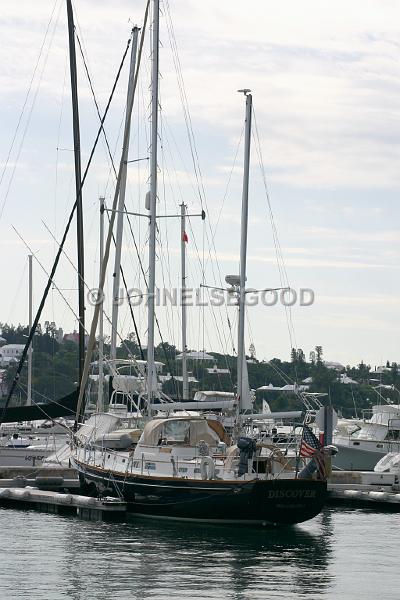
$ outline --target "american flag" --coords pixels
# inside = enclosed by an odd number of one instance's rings
[[[313,458],[317,467],[318,473],[321,478],[326,478],[327,474],[324,455],[322,451],[323,446],[318,439],[307,425],[303,425],[303,433],[301,441],[299,453],[300,457]]]
[[[310,457],[314,455],[317,451],[321,450],[322,446],[321,444],[310,428],[306,424],[303,427],[303,433],[300,446],[300,457]]]

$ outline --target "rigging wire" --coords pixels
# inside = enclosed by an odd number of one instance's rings
[[[35,259],[45,274],[49,277],[49,273],[48,272],[43,265],[27,242],[23,238],[22,236],[13,225],[13,228],[21,240]],[[59,294],[77,320],[79,321],[79,317],[65,296],[62,291],[56,284],[53,279],[52,284],[53,286]],[[119,338],[122,346],[127,350],[128,356],[131,356],[130,350],[122,336],[117,332]],[[66,258],[77,274],[78,271],[75,265],[68,255],[64,248],[63,253]],[[59,245],[55,237],[49,228],[44,221],[41,221],[53,239],[54,242]],[[104,310],[104,316],[111,325],[111,320],[107,313]],[[88,291],[91,291],[85,281],[84,284]],[[141,373],[137,367],[137,374]],[[85,333],[88,334],[88,331],[85,327]],[[17,384],[19,386],[19,380]],[[54,353],[54,346],[53,351]],[[54,360],[53,365],[54,367]]]
[[[78,271],[74,263],[67,253],[65,249],[61,250],[67,259],[70,264],[77,274]],[[55,243],[59,246],[61,246],[57,240],[54,235],[44,221],[42,220],[43,224]],[[128,353],[128,355],[131,355],[129,347],[126,345],[125,341],[121,335],[117,331],[117,335],[120,340],[122,345],[124,346]],[[57,287],[53,281],[53,284],[56,288],[67,304],[72,311],[75,317],[79,320],[79,318],[76,314],[71,307],[68,302]],[[103,310],[103,314],[106,319],[111,326],[112,321],[108,314]],[[91,290],[86,282],[84,280],[84,285],[89,293]],[[41,267],[48,276],[48,274],[38,260]],[[89,331],[85,329],[85,331],[88,335]]]
[[[131,220],[126,213],[128,224],[135,248],[146,287],[148,287],[146,276],[143,266],[141,257],[133,231]],[[78,43],[88,79],[99,117],[100,117],[100,113],[97,101],[84,55],[81,44],[78,37]],[[121,271],[131,312],[131,315],[140,347],[142,357],[144,360],[144,356],[133,312],[132,306],[130,300],[125,277],[122,273],[122,266]],[[155,319],[161,341],[163,352],[166,360],[167,366],[171,367],[166,349],[165,342],[161,333],[161,330],[157,316],[155,314]],[[147,20],[149,5],[148,1],[146,8],[143,30],[140,43],[138,57],[138,66],[140,63],[144,39],[144,33]],[[115,176],[117,175],[115,165],[105,130],[102,127],[102,132],[105,139]],[[123,210],[127,213],[126,205]]]
[[[268,187],[260,139],[257,120],[255,110],[253,105],[253,112],[255,127],[255,134],[253,131],[253,137],[255,142],[255,146],[263,183],[265,194],[267,201],[267,210],[271,224],[276,258],[280,281],[281,286],[291,288],[286,268],[282,249],[280,243],[276,224],[272,208]],[[284,305],[287,328],[291,348],[297,348],[296,336],[293,322],[291,306]],[[299,378],[296,364],[294,364],[296,383]]]
[[[17,383],[31,343],[44,307],[61,255],[76,209],[79,195],[85,183],[90,166],[100,137],[104,122],[108,113],[115,90],[117,86],[122,69],[124,63],[131,43],[131,39],[129,39],[126,46],[111,92],[102,120],[101,124],[96,136],[82,179],[80,189],[70,213],[68,221],[54,262],[40,304],[19,362],[15,376],[9,390],[7,398],[0,416],[0,424],[2,421]]]
[[[267,202],[267,208],[271,224],[277,263],[280,279],[281,287],[290,287],[290,284],[286,268],[282,250],[279,239],[268,188],[266,175],[258,127],[257,120],[254,107],[253,108],[253,112],[255,127],[255,135],[254,135],[256,150]],[[297,347],[292,315],[291,307],[285,306],[285,309],[287,324],[291,347]]]
[[[27,132],[40,88],[43,76],[47,63],[54,36],[58,23],[62,4],[61,0],[57,16],[51,35],[50,40],[39,77],[39,80],[34,94],[32,103],[30,107],[25,125],[17,152],[8,184],[0,210],[0,219],[2,218],[14,178],[17,167]],[[32,88],[33,84],[45,46],[48,34],[50,30],[58,0],[56,0],[52,10],[51,15],[45,33],[44,37],[34,69],[19,117],[12,141],[9,150],[2,172],[0,179],[1,184],[8,166],[11,155],[25,111]]]
[[[204,281],[205,275],[204,252],[204,224],[203,227],[203,236],[202,251],[200,251],[195,234],[190,216],[187,216],[188,229],[191,239],[193,242],[200,272],[200,280]],[[165,147],[168,148],[169,156],[173,170],[177,174],[178,170],[175,166],[172,149],[169,144],[168,137],[170,137],[172,141],[180,159],[187,170],[184,159],[179,149],[172,131],[169,126],[166,118],[164,114],[164,128],[168,136],[165,141]],[[224,329],[220,330],[220,322],[217,317],[215,311],[216,310],[212,303],[210,304],[215,328],[220,346],[224,350],[224,354],[227,354],[228,345]],[[205,328],[205,322],[204,315],[202,320],[201,310],[199,313],[199,320],[196,338],[201,341],[201,334],[202,328],[201,324],[203,321]],[[226,315],[228,323],[228,327],[230,328],[229,314],[226,308]],[[226,366],[230,372],[230,366],[225,355]],[[188,261],[188,271],[191,271],[192,263]],[[235,347],[230,329],[231,343],[233,348]],[[181,199],[183,202],[183,197],[181,189],[179,188]],[[193,274],[191,279],[194,279]]]
[[[142,360],[144,360],[144,354],[135,318],[129,293],[127,283],[122,265],[120,265],[120,270],[127,297],[131,318],[134,326],[136,338],[139,346]],[[84,65],[86,74],[92,94],[98,117],[101,122],[101,115],[99,107],[86,60],[84,54],[81,42],[78,35],[76,34],[79,48]],[[142,33],[139,46],[136,74],[136,83],[138,78],[138,72],[141,60],[145,29],[148,16],[149,2],[147,2]],[[102,125],[102,131],[115,177],[117,178],[117,173],[112,153],[106,132]],[[132,227],[130,221],[129,215],[126,214],[132,236],[134,238]],[[114,234],[112,234],[114,245],[116,244]],[[125,212],[127,212],[126,206],[124,205]],[[110,217],[107,211],[108,221]]]
[[[177,74],[178,86],[181,97],[189,142],[191,156],[198,188],[198,194],[203,208],[203,202],[207,206],[200,168],[198,166],[198,156],[196,148],[192,124],[188,107],[188,103],[177,49],[177,45],[172,22],[168,0],[164,0],[164,4],[166,8],[167,21],[167,25],[175,67]],[[283,282],[288,280],[282,253],[280,246],[267,187],[266,182],[265,171],[263,163],[260,143],[257,128],[257,138],[259,149],[258,153],[263,175],[263,180],[267,196],[276,252],[278,267],[283,288]],[[214,268],[214,262],[211,257],[211,248],[213,249],[215,257],[217,257],[215,242],[215,238],[219,220],[222,212],[221,206],[217,224],[213,232],[211,229],[211,244],[207,232],[206,233],[208,245],[208,260],[210,260],[213,274],[216,280]],[[293,344],[292,339],[295,338],[290,307],[285,307],[289,336],[292,346]],[[195,245],[199,259],[203,276],[204,278],[205,270],[205,265],[200,258],[200,253],[195,240]],[[227,318],[230,334],[232,339],[232,328],[228,312],[226,307]],[[219,267],[218,261],[216,261],[219,277],[219,281],[223,281]],[[240,140],[235,155],[234,166],[235,164],[240,144]],[[233,165],[228,182],[228,187],[234,169]],[[280,370],[272,363],[273,368],[279,372]],[[280,375],[286,377],[284,373],[280,371]],[[243,129],[240,137],[243,137]],[[224,205],[227,190],[223,202]],[[234,349],[233,338],[232,340],[232,345]],[[191,227],[190,218],[189,225]]]
[[[179,57],[177,44],[168,0],[164,0],[166,8],[167,24],[173,58],[177,76],[177,81],[184,113],[191,156],[197,184],[198,193],[202,210],[204,205],[208,214],[209,212],[204,187],[201,170],[199,164],[199,158],[195,141],[193,126],[189,109],[187,96]],[[207,228],[208,224],[205,223],[204,234],[207,242],[208,250],[207,263],[210,262],[213,276],[215,281],[219,281],[222,286],[223,280],[218,261],[215,243],[215,232],[213,233],[210,224],[210,237]],[[205,280],[205,274],[206,264],[205,257],[203,257],[202,272],[202,280]],[[229,315],[227,307],[225,306],[226,319],[229,324]],[[216,263],[218,274],[217,278],[214,268]],[[213,250],[215,261],[210,257]],[[202,261],[199,253],[199,259],[200,265]]]
[[[32,249],[19,232],[13,224],[12,227],[17,235],[26,247],[30,254],[32,254],[35,258],[40,267],[48,278],[50,278],[49,272],[46,269]],[[58,292],[76,319],[79,321],[79,317],[67,299],[62,293],[62,290],[58,287],[53,278],[51,282],[53,288]],[[44,224],[47,230],[51,233],[45,224]],[[88,333],[88,332],[85,328],[85,332]],[[54,242],[55,239],[53,235]]]

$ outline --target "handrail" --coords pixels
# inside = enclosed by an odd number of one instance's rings
[[[106,453],[111,460],[112,465],[109,466],[109,470],[113,469],[121,473],[132,473],[135,464],[135,469],[140,468],[141,476],[152,470],[148,465],[161,465],[167,467],[162,475],[167,476],[171,473],[175,477],[182,472],[181,470],[188,467],[193,467],[193,471],[189,476],[194,479],[202,479],[199,467],[203,456],[197,454],[190,458],[184,458],[174,457],[174,461],[170,460],[160,460],[154,457],[147,457],[143,451],[140,457],[134,457],[132,453],[123,453],[110,449],[98,448],[102,454],[101,467],[106,470]],[[260,474],[265,475],[274,479],[280,476],[285,470],[290,472],[294,471],[290,464],[289,459],[285,460],[286,457],[281,453],[281,457],[275,456],[273,452],[270,457],[265,457],[265,461],[271,465],[273,461],[280,464],[280,469],[274,473],[271,469],[266,469],[265,473],[260,473],[257,469],[253,469],[252,474],[256,479]],[[224,473],[233,473],[237,471],[239,456],[235,457],[236,459],[231,468],[227,468],[226,461],[229,457],[226,455],[214,454],[210,456],[214,462],[218,479],[224,479],[220,476]],[[93,446],[80,448],[84,453],[84,461],[95,466],[99,466],[99,462],[96,458],[96,448]],[[305,465],[307,458],[300,457],[301,464]],[[122,469],[122,460],[124,460],[124,465]],[[276,451],[280,451],[277,447]]]

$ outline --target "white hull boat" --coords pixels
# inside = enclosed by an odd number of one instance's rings
[[[335,434],[332,441],[338,449],[338,454],[334,457],[333,466],[339,469],[348,470],[373,470],[378,461],[382,459],[386,454],[393,452],[400,452],[400,405],[377,405],[372,408],[372,418],[358,422],[356,429],[347,435],[342,431]]]

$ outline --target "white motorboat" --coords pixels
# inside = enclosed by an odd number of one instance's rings
[[[22,436],[15,432],[11,437],[4,437],[0,442],[0,467],[21,467],[30,466],[34,467],[41,466],[46,457],[53,453],[65,443],[65,434],[62,436]]]
[[[338,449],[338,453],[334,459],[334,467],[345,470],[373,470],[378,461],[390,452],[400,452],[400,405],[377,405],[372,408],[372,418],[350,422],[352,431],[348,432],[342,428],[333,435],[333,442]]]

